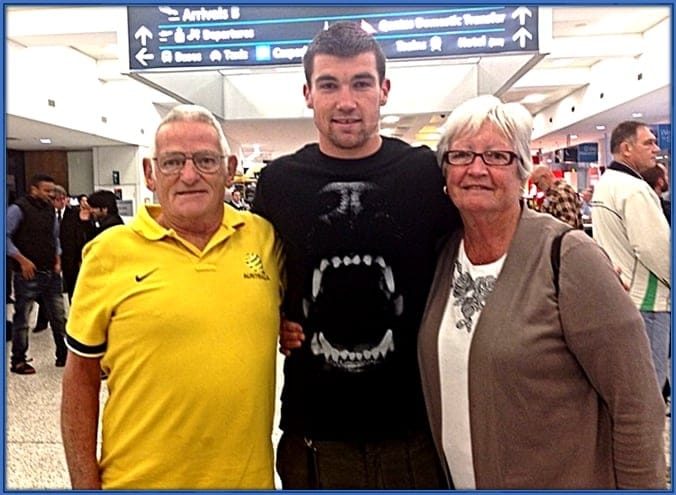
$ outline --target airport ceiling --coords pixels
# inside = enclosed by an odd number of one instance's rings
[[[671,7],[639,7],[641,11],[639,16],[635,6],[556,6],[552,8],[553,41],[619,35],[640,34],[671,15]],[[251,119],[225,122],[224,127],[228,135],[241,143],[245,154],[256,155],[260,158],[272,158],[299,148],[303,144],[316,138],[311,118],[284,120]],[[551,150],[575,143],[570,141],[569,134],[577,134],[577,142],[599,141],[607,131],[595,129],[600,124],[608,125],[632,118],[634,112],[640,111],[647,122],[670,122],[671,88],[668,87],[581,121],[570,127],[539,139],[533,143],[533,149]],[[56,148],[70,150],[78,150],[121,143],[97,136],[7,114],[6,119],[6,148],[20,150]],[[66,37],[36,34],[12,37],[9,33],[6,38],[25,46],[37,46],[64,45],[69,46],[97,60],[112,60],[118,57],[119,50],[109,33],[83,33]],[[534,114],[552,105],[584,86],[584,82],[572,82],[553,77],[548,81],[531,87],[516,83],[500,96],[506,101],[522,101],[524,97],[536,93],[545,96],[540,102],[523,104]],[[542,75],[560,73],[553,69],[590,67],[601,60],[596,49],[591,54],[553,49],[530,70]],[[439,109],[439,112],[407,115],[397,124],[406,129],[399,134],[395,128],[390,131],[410,142],[416,142],[416,134],[426,128],[435,128],[444,122],[442,116],[448,109]],[[35,144],[37,136],[50,136],[54,145]],[[160,105],[172,104],[160,99],[156,103]],[[552,47],[563,46],[567,43],[552,43]],[[301,88],[297,88],[298,99],[302,98]],[[245,149],[256,143],[257,149]],[[32,7],[5,7],[23,9]],[[383,128],[392,127],[383,123]]]

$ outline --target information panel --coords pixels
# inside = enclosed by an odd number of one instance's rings
[[[130,69],[136,71],[163,68],[191,68],[299,64],[312,38],[323,29],[338,21],[356,22],[379,41],[388,59],[435,58],[453,56],[469,56],[515,52],[533,52],[538,50],[538,9],[531,6],[283,6],[274,7],[254,6],[189,6],[131,6],[127,8],[129,33]]]
[[[657,138],[660,150],[671,150],[671,124],[659,124],[650,126],[651,130]]]

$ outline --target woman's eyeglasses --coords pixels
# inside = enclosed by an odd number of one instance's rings
[[[492,150],[479,153],[468,150],[449,150],[443,154],[444,162],[452,166],[466,166],[471,164],[477,156],[481,158],[485,165],[490,166],[507,166],[511,164],[518,155],[512,151]]]

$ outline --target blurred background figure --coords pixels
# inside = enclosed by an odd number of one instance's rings
[[[229,202],[230,205],[239,210],[249,210],[250,208],[248,204],[244,200],[241,193],[238,189],[234,189],[231,194],[231,199]]]
[[[63,292],[68,293],[68,302],[71,301],[81,257],[81,251],[85,241],[85,233],[84,226],[79,217],[78,208],[70,206],[69,195],[62,185],[55,185],[51,196],[59,228],[59,237],[62,251],[61,258],[61,263],[63,283]],[[33,332],[37,333],[47,328],[48,322],[45,306],[38,300],[39,307],[37,321]]]
[[[539,165],[533,169],[530,178],[531,182],[545,195],[542,203],[535,203],[535,209],[540,212],[547,213],[577,229],[583,229],[581,210],[582,203],[575,189],[563,179],[556,179],[551,169],[545,165]]]
[[[89,241],[105,230],[116,225],[125,224],[118,212],[117,199],[115,195],[112,191],[104,190],[99,190],[89,195],[86,201],[89,210],[90,222],[87,229],[86,240]]]
[[[667,168],[658,162],[655,167],[650,168],[646,170],[641,174],[646,181],[653,189],[659,197],[663,212],[667,220],[669,225],[671,225],[671,202],[669,198],[669,182]],[[663,397],[669,406],[671,390],[669,375],[667,373],[667,378],[663,388]],[[669,351],[668,357],[671,358],[671,340],[668,347]],[[668,412],[669,415],[669,407]]]
[[[15,298],[15,308],[12,327],[11,372],[21,375],[35,374],[35,369],[28,363],[27,354],[29,345],[28,332],[28,318],[34,302],[41,297],[51,326],[56,349],[56,367],[65,367],[67,352],[65,342],[65,316],[62,292],[61,265],[61,250],[59,236],[59,228],[52,202],[54,179],[48,175],[38,174],[31,178],[29,194],[20,198],[7,209],[6,238],[7,255],[12,259],[13,283]]]
[[[580,195],[582,203],[581,206],[581,212],[583,224],[590,223],[592,222],[591,213],[591,207],[590,203],[593,195],[593,191],[591,188],[587,188],[582,191]]]
[[[671,224],[671,202],[667,193],[669,192],[669,182],[668,173],[665,166],[659,163],[654,167],[650,168],[642,172],[641,174],[646,181],[653,189],[659,198],[665,216],[670,226]]]
[[[591,237],[593,237],[593,230],[592,213],[591,200],[593,196],[593,187],[588,187],[580,192],[581,204],[581,217],[584,231]]]
[[[86,224],[80,218],[80,206],[71,206],[67,200],[68,196],[64,188],[56,185],[55,190],[56,200],[64,204],[59,234],[62,250],[62,270],[64,286],[64,290],[68,295],[69,302],[72,302],[72,298],[75,285],[81,262],[82,250],[86,241]],[[59,194],[63,194],[63,199],[59,199]]]

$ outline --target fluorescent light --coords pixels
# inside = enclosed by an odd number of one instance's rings
[[[51,144],[52,142],[50,138],[41,138],[39,139],[40,143],[45,144]]]
[[[400,117],[396,115],[388,115],[382,118],[382,123],[385,124],[395,124],[400,121]]]
[[[569,137],[571,139],[577,139],[578,137],[578,135],[576,134],[570,134]]]
[[[639,118],[643,117],[643,114],[640,112],[633,112],[632,114],[632,118]]]
[[[602,131],[600,130],[606,130],[606,126],[604,125],[597,125],[595,126],[596,130]]]

